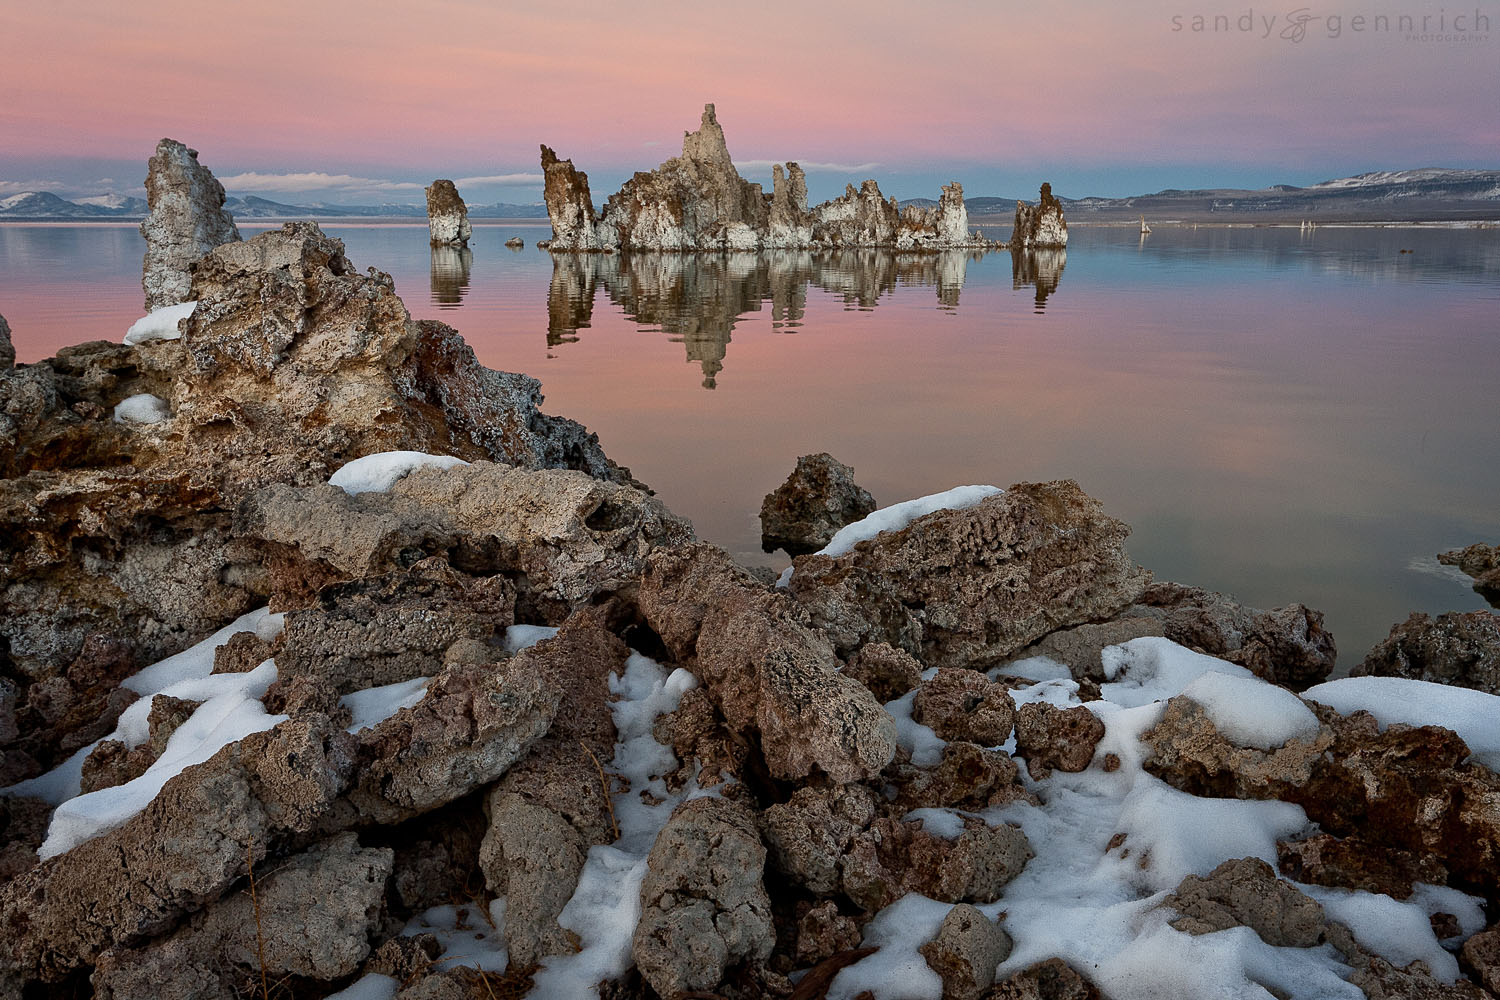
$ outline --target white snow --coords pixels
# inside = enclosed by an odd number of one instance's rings
[[[346,730],[352,734],[374,726],[394,715],[403,708],[413,707],[424,698],[431,677],[419,677],[408,680],[349,693],[340,698],[340,703],[351,711],[352,721]]]
[[[377,973],[367,973],[346,988],[328,996],[325,1000],[392,1000],[400,989],[401,983],[393,977]]]
[[[865,990],[873,990],[877,997],[907,1000],[941,1000],[942,982],[917,949],[935,935],[951,906],[914,893],[905,896],[880,911],[865,928],[861,947],[877,947],[877,952],[839,972],[826,994],[828,1000],[849,1000]]]
[[[898,743],[910,753],[913,764],[919,767],[934,767],[940,762],[943,748],[948,744],[929,727],[914,720],[912,716],[914,700],[919,689],[914,689],[903,696],[888,703],[884,707],[896,723]]]
[[[247,613],[192,647],[145,668],[125,680],[121,685],[143,696],[161,692],[170,685],[186,679],[208,677],[212,671],[215,649],[225,644],[236,632],[249,631],[268,643],[279,635],[284,624],[284,614],[271,614],[266,607]]]
[[[1456,959],[1441,947],[1432,929],[1428,912],[1415,901],[1400,901],[1386,895],[1354,890],[1299,884],[1298,888],[1323,905],[1328,919],[1344,923],[1362,947],[1401,968],[1417,960],[1426,962],[1435,978],[1445,983],[1453,983],[1460,972]]]
[[[124,335],[123,342],[128,345],[135,345],[156,340],[175,340],[181,337],[179,322],[189,317],[197,306],[196,300],[159,308],[135,321]]]
[[[841,556],[852,550],[859,542],[871,539],[884,532],[902,530],[918,518],[944,509],[959,510],[975,506],[986,498],[1003,492],[1000,488],[986,485],[970,485],[902,502],[874,511],[869,515],[840,529],[826,546],[814,553],[834,557]],[[778,580],[778,587],[788,586],[794,568],[788,567]]]
[[[530,625],[516,625],[507,627],[505,649],[512,654],[517,653],[557,634],[558,629],[554,627]]]
[[[1458,734],[1465,742],[1476,760],[1495,770],[1500,770],[1500,702],[1500,696],[1466,688],[1412,679],[1370,676],[1345,678],[1316,685],[1303,692],[1303,698],[1326,705],[1345,715],[1360,710],[1368,711],[1383,728],[1395,723],[1442,726]]]
[[[1111,682],[1101,685],[1102,698],[1122,707],[1139,707],[1155,701],[1165,701],[1183,692],[1186,687],[1204,674],[1216,672],[1252,680],[1254,676],[1248,669],[1221,659],[1200,654],[1161,637],[1143,637],[1103,649],[1101,653],[1104,674]]]
[[[470,905],[442,905],[430,908],[414,917],[401,932],[402,937],[424,933],[433,934],[443,947],[443,953],[431,966],[432,972],[442,972],[461,966],[492,972],[504,972],[508,963],[508,952],[503,930],[507,900],[503,897],[491,901],[487,908]]]
[[[1002,676],[1026,679],[1038,681],[1071,679],[1072,673],[1065,664],[1046,656],[1035,656],[1012,661],[990,671],[991,680]]]
[[[417,469],[429,467],[442,469],[468,465],[466,461],[450,456],[434,455],[413,451],[391,451],[367,455],[346,463],[329,478],[329,484],[343,489],[350,494],[369,492],[389,492],[398,481]]]
[[[114,423],[154,424],[163,422],[171,418],[171,409],[166,401],[156,396],[144,393],[128,396],[113,408],[113,419]]]
[[[1292,692],[1256,677],[1248,678],[1220,672],[1209,672],[1201,675],[1183,689],[1181,694],[1200,705],[1219,732],[1235,745],[1268,750],[1284,745],[1289,739],[1315,735],[1320,727],[1317,719],[1309,707]]]

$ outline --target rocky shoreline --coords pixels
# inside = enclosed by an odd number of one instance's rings
[[[969,487],[880,509],[832,456],[808,456],[761,508],[768,544],[799,552],[780,581],[761,578],[694,533],[576,422],[543,413],[536,380],[484,368],[451,327],[412,319],[384,273],[358,270],[314,223],[295,223],[167,265],[148,254],[147,287],[176,288],[159,269],[177,267],[188,281],[123,344],[93,342],[0,374],[0,937],[0,996],[792,998],[1489,997],[1500,987],[1500,617],[1488,612],[1409,619],[1341,681],[1321,614],[1297,604],[1262,611],[1190,586],[1154,580],[1124,549],[1129,529],[1070,481]]]

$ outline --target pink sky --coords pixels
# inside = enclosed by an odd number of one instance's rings
[[[606,5],[559,2],[515,8],[468,1],[308,0],[209,5],[184,0],[74,1],[0,8],[0,181],[16,186],[51,162],[72,159],[142,162],[162,134],[189,141],[218,174],[314,171],[411,182],[440,173],[483,176],[535,173],[537,144],[544,141],[604,182],[673,154],[705,101],[715,101],[737,161],[797,160],[828,165],[821,174],[878,176],[889,191],[944,175],[965,176],[970,193],[998,193],[1045,171],[1073,194],[1129,194],[1158,176],[1179,176],[1180,184],[1307,182],[1365,169],[1423,166],[1496,166],[1500,147],[1500,3],[1478,5],[1492,23],[1482,40],[1411,40],[1398,31],[1352,30],[1354,16],[1437,17],[1476,19],[1474,5],[1311,3],[1307,37],[1298,44],[1279,37],[1289,12],[1305,3],[1131,6],[1111,1],[1049,5],[769,2],[748,7],[667,1]],[[1194,33],[1192,17],[1230,17],[1233,31]],[[1238,21],[1252,10],[1256,30],[1239,31]]]

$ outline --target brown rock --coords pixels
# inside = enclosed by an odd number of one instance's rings
[[[14,367],[16,355],[11,337],[11,329],[3,316],[0,314],[0,370],[8,370]]]
[[[1014,974],[985,993],[984,1000],[1103,1000],[1102,995],[1094,985],[1060,959],[1053,958],[1030,966]]]
[[[838,953],[858,948],[861,938],[859,927],[853,918],[840,914],[834,902],[826,900],[815,905],[807,906],[797,922],[795,961],[801,967],[813,966]]]
[[[866,516],[877,508],[873,496],[854,482],[852,469],[825,453],[799,456],[794,471],[782,485],[765,496],[761,507],[762,547],[767,553],[783,547],[793,557],[825,547],[839,529]]]
[[[922,682],[912,704],[913,720],[929,727],[943,740],[968,742],[984,747],[996,747],[1006,742],[1011,734],[1016,708],[1009,691],[1002,685],[991,681],[983,674],[973,670],[941,668],[930,679]]]
[[[935,768],[924,770],[906,766],[896,769],[895,778],[900,789],[899,800],[906,808],[956,808],[977,810],[1018,800],[1031,801],[1019,779],[1019,770],[1014,760],[1001,750],[983,748],[971,743],[953,742],[943,748],[941,760]]]
[[[1326,924],[1322,906],[1284,880],[1278,879],[1270,866],[1256,857],[1225,861],[1206,877],[1188,875],[1162,903],[1182,914],[1171,922],[1174,928],[1194,935],[1211,933],[1237,926],[1248,926],[1272,947],[1316,947],[1326,937]]]
[[[1148,576],[1131,562],[1122,547],[1126,525],[1103,514],[1101,506],[1068,481],[1046,484],[1021,484],[965,510],[943,510],[917,519],[901,531],[883,533],[842,556],[799,556],[789,589],[817,625],[847,654],[867,642],[885,641],[909,650],[930,666],[986,668],[1008,660],[1019,649],[1060,627],[1107,618],[1136,599]]]
[[[1442,864],[1433,857],[1374,843],[1357,833],[1343,839],[1322,832],[1299,841],[1278,843],[1278,868],[1287,877],[1302,883],[1362,890],[1404,899],[1411,895],[1414,883],[1446,884],[1448,873]]]
[[[1084,771],[1092,760],[1097,744],[1105,736],[1105,725],[1096,715],[1083,705],[1064,710],[1046,703],[1034,702],[1021,706],[1016,718],[1016,753],[1027,760],[1028,773],[1037,780],[1047,777],[1053,768],[1074,773]]]
[[[1500,992],[1500,924],[1492,926],[1472,936],[1464,943],[1460,953],[1460,960],[1466,971],[1485,989],[1493,993]]]
[[[1333,637],[1323,627],[1323,613],[1295,604],[1267,611],[1245,607],[1218,593],[1161,581],[1147,588],[1131,615],[1160,615],[1165,636],[1179,644],[1240,664],[1266,680],[1299,691],[1326,679],[1333,667],[1337,651]]]
[[[696,774],[701,787],[715,787],[724,780],[739,775],[749,753],[749,747],[731,734],[706,691],[700,687],[683,693],[677,709],[658,718],[653,727],[653,736],[659,742],[671,747],[679,762],[678,770],[665,777],[668,787],[674,791],[681,788]]]
[[[822,635],[802,624],[795,605],[782,594],[768,591],[714,546],[698,544],[657,550],[649,556],[637,597],[642,618],[662,639],[673,659],[693,671],[710,691],[731,732],[743,736],[755,733],[772,776],[787,779],[803,778],[819,769],[837,782],[874,777],[893,759],[896,747],[895,723],[864,686],[838,672],[838,659]]]
[[[1450,612],[1432,618],[1425,614],[1414,613],[1404,622],[1393,627],[1389,636],[1374,647],[1362,662],[1353,668],[1350,676],[1392,676],[1460,686],[1500,695],[1500,614],[1482,610],[1464,613]]]
[[[1022,201],[1017,202],[1012,236],[1009,245],[1012,251],[1065,247],[1068,241],[1068,232],[1061,204],[1052,193],[1050,182],[1041,184],[1039,203],[1034,206]]]
[[[41,799],[14,795],[0,796],[0,884],[33,867],[38,863],[37,849],[45,839],[53,808]]]
[[[1440,563],[1455,566],[1474,579],[1473,589],[1486,599],[1491,605],[1500,608],[1500,546],[1475,543],[1464,548],[1439,554],[1437,558]]]
[[[955,1000],[976,1000],[993,984],[996,967],[1009,956],[1013,945],[1009,937],[997,924],[971,905],[959,904],[949,911],[934,938],[919,949],[929,967],[941,977],[943,984],[943,996]]]
[[[253,670],[273,655],[272,645],[259,637],[254,632],[244,631],[233,634],[224,645],[218,647],[214,652],[213,674],[236,673],[244,673]]]
[[[882,705],[901,697],[921,683],[922,666],[911,654],[888,643],[879,642],[864,645],[851,657],[844,669],[843,673],[865,685]]]

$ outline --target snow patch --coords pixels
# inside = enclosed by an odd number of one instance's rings
[[[346,463],[329,478],[329,484],[343,489],[351,495],[367,492],[389,492],[396,483],[416,469],[430,467],[444,469],[471,464],[461,459],[412,451],[391,451],[367,455]]]
[[[1101,685],[1102,699],[1123,707],[1139,707],[1155,701],[1165,701],[1181,693],[1190,684],[1205,674],[1217,672],[1251,680],[1255,676],[1246,668],[1220,659],[1195,652],[1162,637],[1141,637],[1122,644],[1104,648],[1101,653],[1104,675],[1112,682]]]
[[[1383,729],[1394,723],[1441,726],[1454,732],[1467,743],[1474,759],[1494,770],[1500,770],[1500,705],[1500,696],[1465,688],[1413,679],[1368,676],[1344,678],[1316,685],[1303,692],[1303,699],[1324,704],[1345,715],[1360,710],[1369,711]]]
[[[178,323],[190,317],[197,305],[196,300],[159,308],[135,321],[124,335],[123,344],[134,345],[157,340],[176,340],[182,336]]]
[[[340,698],[340,703],[351,711],[352,721],[347,728],[348,733],[355,733],[379,724],[403,709],[417,705],[425,696],[431,677],[420,677],[408,680],[349,693]]]
[[[1220,672],[1207,672],[1195,679],[1183,689],[1182,694],[1201,706],[1218,731],[1237,746],[1269,750],[1283,745],[1292,738],[1314,736],[1319,728],[1318,720],[1307,705],[1292,692],[1255,677],[1248,678]]]
[[[169,420],[172,416],[170,406],[165,400],[150,394],[136,394],[126,398],[113,408],[113,423],[154,424]]]

